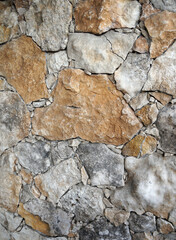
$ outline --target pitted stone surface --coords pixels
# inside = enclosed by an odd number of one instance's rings
[[[175,0],[161,0],[163,1],[159,0],[151,0],[152,4],[157,8],[161,9],[162,10],[167,10],[172,12],[176,12],[176,4]]]

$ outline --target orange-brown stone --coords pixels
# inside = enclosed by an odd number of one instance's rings
[[[149,46],[147,41],[146,38],[145,38],[141,36],[142,37],[140,37],[135,41],[133,49],[137,52],[141,53],[145,53],[149,51]]]
[[[149,17],[153,14],[155,14],[161,11],[162,10],[154,8],[151,4],[143,4],[142,9],[142,14],[140,20],[144,21],[145,19]]]
[[[122,154],[127,156],[131,156],[138,157],[139,155],[141,150],[141,146],[145,138],[145,137],[146,136],[138,135],[134,138],[128,143],[123,147]]]
[[[130,27],[129,28],[135,27],[140,15],[140,5],[137,1],[125,0],[87,0],[85,1],[80,1],[76,7],[74,17],[75,15],[76,31],[91,32],[96,34],[100,34],[109,30],[109,29],[116,28]]]
[[[156,121],[157,116],[158,112],[158,109],[157,109],[155,104],[152,105],[148,104],[146,105],[136,112],[136,114],[145,126],[147,126],[151,124]]]
[[[160,102],[161,102],[162,105],[166,105],[167,104],[171,101],[172,97],[172,96],[169,95],[164,93],[158,92],[151,92],[150,95],[152,96]]]
[[[33,178],[32,179],[32,174],[27,172],[26,170],[22,168],[20,172],[20,176],[21,175],[23,180],[28,184],[30,184],[31,183]]]
[[[46,65],[45,55],[40,49],[33,41],[30,37],[23,36],[6,44],[0,47],[0,75],[5,76],[9,84],[11,84],[18,92],[22,97],[26,103],[37,100],[37,99],[49,97],[45,83]]]
[[[67,69],[60,72],[59,77],[58,85],[55,90],[54,95],[54,100],[53,104],[43,109],[36,109],[32,124],[33,126],[33,133],[44,137],[51,140],[63,140],[78,137],[94,142],[100,142],[110,144],[119,145],[128,141],[132,136],[138,132],[141,127],[141,124],[135,116],[133,111],[129,107],[123,99],[122,93],[116,89],[113,83],[109,80],[107,75],[87,75],[81,70],[71,69]]]
[[[147,136],[143,142],[141,148],[141,156],[146,155],[144,154],[149,154],[153,153],[156,149],[157,145],[157,141],[154,137],[150,136]]]
[[[173,43],[176,38],[176,13],[165,11],[163,11],[151,16],[145,20],[145,25],[152,39],[152,41],[150,49],[150,54],[151,58],[155,58],[159,56],[167,50],[169,46]]]

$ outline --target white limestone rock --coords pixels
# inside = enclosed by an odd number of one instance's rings
[[[175,69],[176,61],[176,41],[165,53],[154,60],[154,61],[151,68],[149,72],[148,79],[143,88],[144,91],[160,91],[165,93],[170,94],[176,97],[176,67]]]
[[[143,86],[147,79],[147,75],[150,68],[150,59],[148,54],[144,54],[130,53],[125,61],[115,73],[114,78],[115,76],[116,85],[117,89],[122,91],[123,92],[128,94],[131,98],[136,96],[141,90]]]
[[[158,8],[162,10],[167,10],[171,12],[176,12],[176,1],[174,0],[161,0],[163,1],[159,0],[151,0],[151,1],[155,8]]]
[[[118,56],[114,53],[113,52],[111,48],[111,45],[105,36],[96,36],[92,34],[86,33],[72,33],[74,34],[70,34],[68,44],[67,52],[70,59],[75,60],[75,67],[83,69],[92,73],[107,73],[112,74],[116,69],[122,62],[122,58]]]
[[[51,53],[46,53],[46,61],[48,73],[51,74],[58,73],[58,72],[66,67],[68,67],[68,60],[67,56],[66,51],[59,51],[61,52]]]
[[[25,14],[25,19],[27,24],[26,27],[26,34],[32,37],[35,42],[45,51],[57,51],[61,49],[65,49],[68,39],[68,33],[69,25],[72,19],[72,6],[68,0],[63,1],[61,0],[45,0],[37,1],[39,0],[34,0],[30,6],[29,10]]]

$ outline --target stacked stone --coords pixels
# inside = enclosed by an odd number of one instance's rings
[[[0,173],[0,240],[103,240],[176,240],[176,77],[176,4],[175,0],[45,0],[9,0],[0,2]]]

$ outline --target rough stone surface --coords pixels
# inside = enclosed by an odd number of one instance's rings
[[[171,101],[172,97],[172,96],[169,95],[164,93],[158,92],[151,92],[150,95],[152,96],[163,105],[165,106],[166,105]]]
[[[143,92],[139,94],[135,97],[130,100],[129,104],[133,109],[134,110],[140,109],[141,108],[149,103],[147,95],[148,94]]]
[[[110,239],[113,240],[117,239],[122,240],[131,240],[131,238],[128,226],[122,225],[116,227],[110,223],[104,218],[101,218],[91,223],[85,227],[81,228],[79,232],[80,240],[88,240],[92,239],[97,240],[103,240],[101,239],[108,240]]]
[[[115,73],[114,78],[115,76],[116,85],[117,89],[123,91],[123,92],[129,94],[131,98],[132,97],[136,96],[141,90],[143,86],[147,79],[147,75],[150,68],[150,59],[148,55],[149,54],[142,54],[130,53],[127,58],[126,60]]]
[[[72,17],[72,7],[69,1],[55,0],[50,1],[46,0],[39,1],[35,1],[31,3],[29,10],[25,14],[25,18],[27,25],[27,35],[32,37],[35,42],[45,51],[57,51],[60,49],[65,49],[68,39],[68,30]]]
[[[75,15],[76,29],[77,31],[90,32],[97,34],[100,34],[109,30],[109,29],[116,28],[122,28],[126,27],[129,28],[133,28],[135,27],[140,16],[140,5],[137,1],[121,0],[113,0],[109,1],[107,0],[103,1],[93,0],[89,0],[85,1],[80,1],[80,2],[76,7],[74,17]]]
[[[69,70],[64,70],[60,73],[59,82],[55,91],[55,96],[54,103],[49,107],[42,109],[38,109],[35,111],[35,115],[33,119],[33,133],[40,135],[52,140],[64,140],[70,138],[80,137],[93,142],[100,142],[119,145],[125,142],[133,136],[141,127],[141,125],[132,111],[124,101],[121,94],[110,81],[106,75],[87,76],[83,71],[79,70],[67,69]],[[46,123],[50,120],[50,124]]]
[[[92,187],[88,185],[84,186],[80,185],[76,185],[78,186],[75,186],[69,191],[61,198],[61,203],[63,207],[66,211],[72,212],[75,216],[76,220],[81,221],[88,222],[93,220],[98,216],[103,214],[104,207],[103,200],[103,194],[102,190],[95,187]]]
[[[32,40],[33,39],[23,36],[6,44],[0,47],[0,75],[5,76],[9,84],[13,86],[22,97],[26,103],[42,98],[48,97],[47,89],[45,85],[45,80],[46,66],[45,55],[39,48]]]
[[[176,228],[176,208],[175,208],[170,212],[169,216],[169,220]]]
[[[176,159],[175,156],[171,156],[165,157],[157,153],[150,155],[137,159],[133,157],[127,157],[125,164],[125,168],[129,174],[129,178],[127,183],[125,187],[121,189],[116,190],[115,193],[111,197],[112,203],[119,207],[120,206],[129,211],[134,211],[140,214],[145,211],[149,211],[160,217],[167,218],[169,213],[173,208],[175,204],[176,191],[174,183],[176,179],[175,172],[175,163]],[[133,189],[133,192],[130,190]]]
[[[0,224],[0,239],[5,240],[9,240],[10,239],[10,235],[6,229]]]
[[[152,235],[151,233],[147,233],[143,232],[145,233],[136,233],[132,235],[132,239],[135,240],[155,240]]]
[[[69,159],[64,161],[53,167],[47,172],[36,177],[35,178],[35,183],[37,187],[42,193],[44,196],[48,197],[48,200],[54,203],[54,204],[58,202],[60,197],[71,187],[76,184],[80,182],[81,182],[81,177],[80,172],[75,161],[73,159]]]
[[[106,38],[105,36],[96,36],[92,34],[86,33],[85,34],[81,33],[74,33],[69,35],[69,40],[67,49],[68,57],[76,61],[74,63],[76,68],[81,68],[93,73],[108,73],[112,74],[116,69],[122,62],[122,58],[116,55],[112,50],[111,44],[110,43]]]
[[[168,234],[169,233],[174,232],[174,228],[172,224],[165,220],[160,218],[158,218],[157,221],[157,227],[160,233],[164,234]]]
[[[157,0],[151,0],[152,4],[157,8],[158,8],[162,10],[167,10],[172,12],[176,12],[176,4],[175,0],[161,0],[163,1]]]
[[[29,113],[25,105],[20,98],[16,93],[8,92],[0,92],[0,100],[1,98],[0,105],[0,154],[6,149],[15,145],[16,144],[28,135],[29,128],[30,124],[30,118]]]
[[[27,240],[25,239],[32,240],[42,240],[46,239],[44,238],[38,233],[32,230],[29,227],[25,226],[24,226],[20,232],[18,232],[12,233],[12,236],[14,240]]]
[[[105,145],[103,144],[97,144],[85,143],[87,144],[82,143],[84,144],[80,144],[77,152],[81,161],[90,177],[91,183],[91,185],[95,186],[102,185],[111,185],[119,187],[124,186],[124,160],[122,156],[114,153]]]
[[[51,155],[53,162],[57,163],[64,159],[67,159],[73,157],[74,153],[73,149],[69,146],[69,142],[67,141],[63,141],[59,142],[52,142],[51,153]]]
[[[149,50],[149,45],[146,38],[142,37],[141,35],[135,42],[133,48],[134,51],[141,53],[147,53]]]
[[[160,12],[160,10],[153,7],[151,4],[146,3],[142,5],[142,14],[140,20],[144,21],[145,20],[153,14],[155,14],[159,12]]]
[[[118,226],[126,222],[127,222],[128,218],[129,220],[130,213],[123,210],[121,210],[114,208],[106,208],[105,211],[105,215],[107,219],[117,227]]]
[[[154,61],[150,70],[149,73],[148,79],[144,86],[143,90],[146,91],[160,91],[165,93],[170,94],[176,97],[176,77],[175,79],[176,72],[175,68],[176,60],[176,41],[163,55],[159,57]]]
[[[156,124],[159,131],[160,137],[160,143],[163,150],[167,152],[176,153],[176,127],[175,129],[176,124],[175,120],[176,112],[176,105],[172,105],[170,104],[166,106],[159,112],[158,118]]]
[[[18,13],[20,14],[18,15],[23,15],[29,8],[29,2],[30,4],[29,0],[14,0],[14,3]]]
[[[148,104],[146,105],[136,112],[136,114],[145,126],[147,126],[155,122],[157,118],[158,112],[158,110],[156,104]]]
[[[25,168],[29,170],[34,174],[43,173],[41,172],[46,172],[49,168],[51,164],[50,153],[50,146],[47,144],[41,141],[37,141],[36,143],[32,144],[33,143],[23,142],[19,143],[15,148],[15,154],[17,157],[20,164]]]
[[[14,163],[16,159],[14,155],[10,152],[5,152],[0,158],[0,173],[1,171],[0,178],[0,207],[6,208],[8,210],[12,212],[14,212],[16,211],[19,200],[19,196],[21,188],[21,179],[19,176],[15,175],[13,171],[14,169]]]
[[[152,39],[152,42],[150,48],[150,54],[151,58],[155,58],[159,56],[168,49],[168,48],[174,41],[175,38],[176,40],[176,13],[172,13],[167,11],[163,11],[165,12],[158,13],[151,16],[145,20],[145,25]]]
[[[131,230],[135,232],[152,232],[156,231],[156,226],[155,217],[144,215],[137,215],[137,214],[132,212],[130,215],[129,221],[130,227]]]

